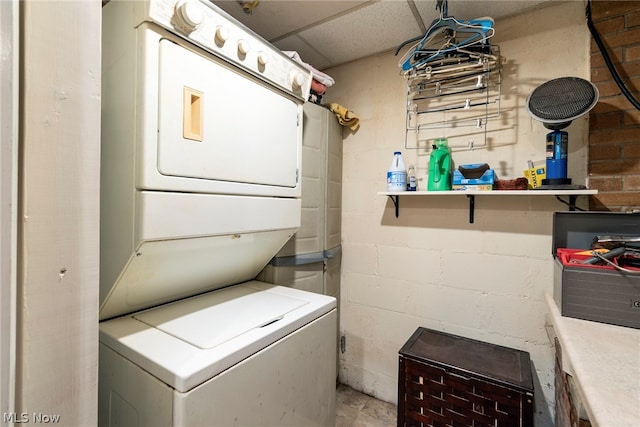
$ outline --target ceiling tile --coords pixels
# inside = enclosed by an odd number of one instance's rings
[[[425,31],[419,25],[427,27],[439,16],[435,0],[352,0],[348,1],[334,0],[261,0],[250,15],[244,13],[237,0],[210,0],[215,4],[282,50],[293,50],[298,52],[304,61],[320,70],[381,52],[397,48],[402,42],[420,35]],[[448,0],[448,15],[463,20],[489,16],[495,19],[502,18],[534,8],[555,0],[487,0]],[[419,14],[420,25],[413,14],[410,5],[415,7]]]
[[[330,65],[335,65],[395,48],[403,41],[420,33],[421,31],[406,1],[380,1],[359,9],[356,13],[345,15],[306,30],[298,34],[300,38],[310,45],[320,54],[330,59]]]
[[[253,9],[251,14],[245,14],[237,0],[212,0],[213,3],[221,8],[265,39],[271,41],[316,23],[342,14],[367,2],[362,0],[358,1],[329,1],[307,0],[286,1],[278,0],[261,0],[257,6]]]

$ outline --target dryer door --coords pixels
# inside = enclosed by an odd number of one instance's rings
[[[164,39],[160,41],[160,52],[158,119],[158,170],[162,175],[293,188],[297,185],[297,176],[299,160],[298,138],[301,131],[298,104],[277,90],[269,87],[245,73],[215,59],[198,54],[184,48],[171,41]]]

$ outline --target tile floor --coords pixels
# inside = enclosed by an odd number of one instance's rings
[[[336,404],[336,427],[394,427],[397,425],[396,416],[396,405],[381,401],[375,398],[359,392],[345,385],[340,384],[337,389]]]

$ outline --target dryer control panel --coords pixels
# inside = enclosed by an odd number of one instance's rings
[[[279,50],[258,35],[254,33],[218,7],[205,0],[147,0],[144,4],[145,10],[141,20],[153,22],[178,35],[222,59],[231,63],[260,79],[283,90],[304,102],[308,99],[310,89],[311,75],[309,71],[285,55]]]

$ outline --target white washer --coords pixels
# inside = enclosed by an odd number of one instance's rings
[[[229,287],[129,316],[124,316],[102,323],[100,330],[100,425],[119,426],[335,426],[335,327],[337,320],[336,310],[324,296],[254,281],[239,285]]]
[[[335,421],[336,299],[252,280],[300,226],[300,176],[303,103],[309,94],[311,74],[212,4],[197,0],[110,1],[103,9],[103,108],[102,129],[99,425],[108,426],[333,426]]]

